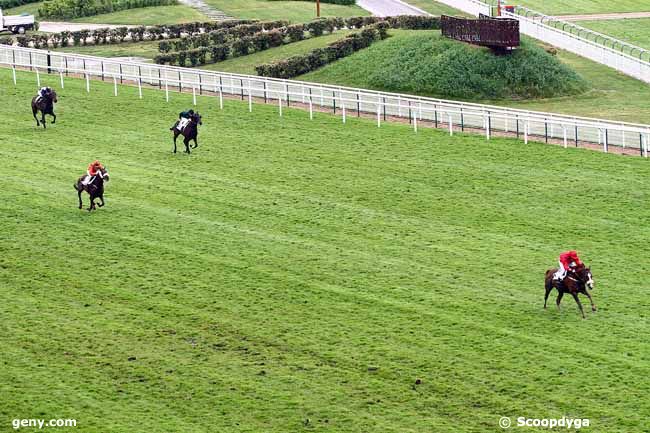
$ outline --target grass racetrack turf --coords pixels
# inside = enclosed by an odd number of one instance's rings
[[[199,98],[198,110],[205,116],[198,147],[191,156],[171,153],[170,125],[180,111],[191,106],[191,95],[173,94],[168,105],[162,92],[146,90],[141,101],[135,88],[122,87],[114,98],[111,85],[91,82],[91,94],[86,96],[83,80],[68,79],[64,90],[59,89],[58,122],[45,131],[35,127],[28,104],[36,89],[34,74],[20,72],[15,90],[8,70],[0,69],[0,218],[0,339],[3,350],[0,372],[0,426],[7,432],[14,418],[77,418],[77,432],[494,432],[500,416],[544,418],[590,418],[590,433],[625,433],[648,431],[650,356],[648,311],[649,165],[646,159],[502,139],[493,139],[421,129],[416,135],[408,125],[381,124],[349,116],[346,125],[337,117],[287,109],[279,119],[276,105],[253,105],[227,99],[223,112],[214,98]],[[565,248],[577,248],[594,270],[598,311],[581,320],[573,300],[564,298],[562,311],[543,309],[543,274]],[[78,210],[73,183],[96,157],[110,169],[106,206],[91,214]],[[43,84],[59,88],[56,77],[42,76]]]

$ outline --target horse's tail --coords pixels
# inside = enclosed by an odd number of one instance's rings
[[[555,273],[556,269],[549,269],[546,271],[545,278],[545,289],[548,293],[548,291],[552,290],[552,282],[553,274]]]

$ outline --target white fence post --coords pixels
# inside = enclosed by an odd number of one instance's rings
[[[528,134],[530,125],[528,120],[526,120],[524,124],[524,143],[527,144],[528,144]]]
[[[223,110],[223,95],[221,87],[219,90],[219,97],[220,109]]]
[[[36,72],[37,86],[40,90],[41,87],[41,85],[40,74],[38,68],[34,68]]]
[[[87,93],[90,93],[90,85],[89,80],[89,76],[86,72],[85,76],[86,82],[86,87]]]
[[[414,111],[412,116],[413,120],[414,132],[416,133],[418,132],[417,121],[417,113]]]
[[[377,103],[377,127],[380,127],[381,121],[381,106],[379,100]]]
[[[453,128],[452,117],[450,113],[448,113],[448,124],[449,128],[450,136],[453,136]]]
[[[342,94],[341,92],[340,95],[340,100],[342,107],[342,121],[345,125],[346,121],[346,109]]]
[[[567,134],[567,130],[566,125],[562,125],[563,131],[563,142],[564,148],[567,148],[568,146]]]
[[[169,85],[167,77],[165,80],[165,92],[166,102],[169,102]]]
[[[61,71],[59,71],[60,81],[60,86],[63,90],[65,88],[64,85],[64,81],[63,72]]]
[[[140,77],[138,80],[138,88],[139,98],[141,99],[143,98],[142,89],[142,81]]]
[[[18,85],[17,84],[16,74],[16,70],[15,67],[12,66],[12,73],[14,86]]]
[[[313,104],[311,96],[310,95],[309,102],[309,110],[310,120],[313,120]]]
[[[282,95],[279,91],[278,93],[278,101],[279,115],[281,118],[283,114],[282,111]]]
[[[113,75],[114,92],[114,96],[116,97],[118,96],[117,81],[116,77],[114,76]]]
[[[195,86],[192,87],[193,99],[193,105],[195,106],[197,105],[196,88]]]
[[[252,112],[252,97],[251,86],[251,82],[249,78],[248,83],[248,104],[249,112]]]

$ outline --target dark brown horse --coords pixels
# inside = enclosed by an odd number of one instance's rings
[[[562,281],[554,280],[553,276],[557,270],[557,268],[547,270],[545,276],[545,289],[544,308],[547,308],[547,300],[551,291],[555,288],[558,290],[558,296],[556,302],[558,309],[560,309],[560,303],[562,298],[565,293],[571,294],[575,300],[579,308],[583,318],[585,318],[584,310],[578,296],[579,293],[586,295],[590,301],[593,313],[597,309],[588,290],[594,290],[594,281],[590,269],[583,264],[568,271],[566,276]]]
[[[83,208],[81,195],[84,190],[90,195],[90,205],[87,211],[95,210],[96,208],[94,200],[98,197],[102,202],[97,206],[103,207],[105,203],[103,198],[104,190],[104,182],[109,182],[109,176],[106,166],[99,170],[97,175],[93,176],[87,184],[84,184],[83,181],[87,175],[80,177],[73,187],[78,191],[79,205],[79,209]]]
[[[174,134],[174,144],[173,153],[177,152],[176,140],[179,135],[183,135],[184,137],[185,152],[190,154],[190,147],[189,145],[190,141],[194,141],[194,145],[192,148],[198,147],[197,136],[198,138],[198,126],[202,124],[202,117],[198,112],[191,115],[189,119],[189,123],[184,127],[182,131],[179,130],[177,125],[172,129]]]
[[[35,96],[32,100],[31,104],[34,118],[38,126],[42,125],[45,130],[46,126],[45,115],[49,115],[53,117],[52,124],[56,123],[56,116],[54,112],[54,103],[58,103],[57,94],[53,89],[49,89],[43,96]],[[37,114],[40,110],[41,114],[41,120],[37,119]]]

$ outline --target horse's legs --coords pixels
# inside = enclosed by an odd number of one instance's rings
[[[560,303],[564,294],[564,292],[559,289],[558,290],[558,295],[556,300],[556,304],[559,311],[560,309]]]
[[[52,122],[50,123],[54,124],[56,121],[56,117],[57,117],[53,111],[52,110],[51,114],[53,118]]]
[[[586,318],[584,312],[584,310],[580,301],[579,302],[578,294],[576,293],[571,293],[579,307],[581,313],[583,318]]]
[[[32,107],[33,109],[33,116],[37,123],[37,126],[40,126],[40,123],[37,117],[38,109],[36,107]]]
[[[99,207],[103,207],[105,204],[104,200],[103,195],[102,195],[98,197],[101,201],[100,205],[99,203],[98,205]]]
[[[81,196],[82,194],[83,188],[79,188],[81,189],[78,189],[79,208],[80,209],[84,208],[83,207],[82,204],[82,200]]]
[[[176,141],[178,136],[178,134],[175,130],[174,132],[174,137],[173,142],[174,144],[173,153],[177,153]]]
[[[190,147],[189,145],[190,141],[191,140],[186,137],[184,140],[184,144],[186,149],[186,153],[190,154]]]
[[[591,304],[591,307],[593,312],[597,311],[596,305],[594,303],[592,297],[586,288],[584,292],[583,292],[588,298]]]
[[[195,144],[193,147],[193,148],[197,148],[198,146],[197,138],[196,136],[193,140]]]
[[[545,290],[544,305],[544,309],[548,308],[547,307],[547,300],[553,288],[552,285],[549,280],[546,280],[545,283]]]
[[[45,112],[41,110],[42,115],[41,118],[41,122],[44,128],[45,130],[46,128]]]

